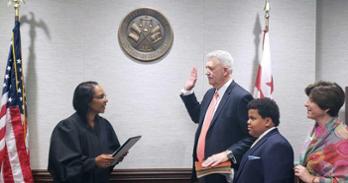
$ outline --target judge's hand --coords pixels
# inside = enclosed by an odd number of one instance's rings
[[[212,155],[205,160],[202,164],[203,167],[213,167],[221,163],[229,160],[227,154],[226,150],[225,152],[224,150],[223,152]]]
[[[194,87],[196,83],[197,79],[197,70],[194,66],[191,71],[190,75],[185,84],[184,87],[185,90],[192,90]]]
[[[306,168],[307,167],[305,167],[301,165],[296,165],[294,168],[294,170],[295,176],[299,177],[302,181],[306,182],[311,183],[314,177],[314,176],[310,174]]]
[[[96,164],[97,166],[102,168],[106,168],[112,165],[112,163],[114,160],[113,156],[110,154],[102,154],[100,155],[95,158]]]

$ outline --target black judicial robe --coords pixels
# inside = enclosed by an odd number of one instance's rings
[[[51,136],[51,141],[49,153],[49,157],[48,170],[54,178],[54,182],[58,183],[107,183],[113,167],[107,168],[100,168],[96,166],[95,157],[101,154],[106,153],[110,154],[120,146],[118,139],[111,124],[105,119],[97,115],[94,128],[88,126],[86,121],[82,120],[76,112],[68,118],[60,122],[54,129]]]

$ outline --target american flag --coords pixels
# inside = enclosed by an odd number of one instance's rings
[[[0,178],[0,182],[7,183],[13,183],[22,182],[29,183],[33,181],[30,165],[29,152],[27,141],[28,140],[27,127],[27,122],[26,101],[23,76],[23,72],[21,52],[20,22],[16,20],[15,22],[15,26],[12,33],[12,37],[9,54],[5,71],[2,96],[1,99],[0,122]]]

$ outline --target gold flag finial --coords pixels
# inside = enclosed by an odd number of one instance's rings
[[[8,4],[9,6],[13,5],[15,9],[15,19],[18,20],[19,18],[19,9],[22,3],[23,5],[25,2],[25,0],[8,0]]]
[[[270,15],[269,13],[270,9],[270,5],[269,0],[265,0],[265,4],[264,8],[265,14],[265,30],[268,31],[269,25],[269,19]]]

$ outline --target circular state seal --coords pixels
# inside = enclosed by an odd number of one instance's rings
[[[120,26],[118,32],[118,39],[122,49],[127,54],[133,58],[142,61],[153,61],[159,59],[169,51],[172,45],[173,39],[173,33],[170,26],[169,22],[167,20],[162,14],[155,10],[147,8],[140,8],[142,9],[137,9],[131,12],[125,17]]]

